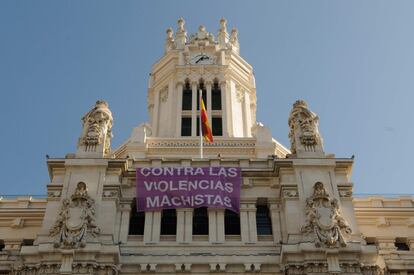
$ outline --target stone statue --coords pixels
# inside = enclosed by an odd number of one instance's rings
[[[100,231],[98,226],[96,225],[95,220],[94,200],[88,195],[86,185],[85,183],[79,182],[73,194],[70,199],[63,199],[62,206],[55,223],[50,230],[50,236],[57,236],[54,245],[55,247],[72,248],[84,247],[86,244],[86,239],[89,234],[95,238]]]
[[[313,188],[313,195],[306,200],[306,224],[301,228],[302,233],[314,235],[315,243],[316,247],[324,246],[331,248],[342,246],[346,246],[346,241],[343,234],[350,234],[352,231],[350,227],[340,213],[338,202],[335,198],[331,199],[325,189],[323,183],[317,181]]]
[[[309,109],[306,102],[302,100],[298,100],[294,103],[289,117],[288,122],[290,129],[289,136],[291,143],[291,150],[292,154],[298,154],[306,152],[314,153],[314,152],[323,154],[323,150],[322,145],[323,141],[319,133],[318,124],[319,119],[317,115],[311,111]]]
[[[101,153],[105,156],[110,153],[110,144],[112,136],[111,130],[113,121],[112,114],[107,103],[107,102],[99,100],[96,103],[93,109],[88,112],[82,119],[83,124],[83,128],[81,136],[78,142],[78,151],[84,152]]]

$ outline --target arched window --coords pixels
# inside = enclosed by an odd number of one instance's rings
[[[234,212],[227,209],[225,211],[225,235],[240,235],[240,216]]]
[[[177,220],[176,211],[175,209],[164,209],[163,211],[162,209],[161,224],[161,235],[176,235]]]
[[[208,212],[206,207],[200,207],[202,208],[198,208],[194,209],[193,216],[193,235],[208,235],[209,233],[209,227]]]
[[[131,205],[131,211],[129,225],[129,235],[142,235],[144,234],[145,216],[145,212],[141,211],[142,212],[137,212],[136,200],[135,197]]]
[[[257,205],[256,217],[257,233],[259,235],[271,235],[272,233],[272,228],[271,219],[268,206],[266,205]]]

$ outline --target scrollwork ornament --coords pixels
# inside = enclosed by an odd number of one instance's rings
[[[306,200],[306,216],[307,218],[305,226],[302,227],[301,232],[307,234],[313,234],[315,239],[315,244],[317,247],[324,246],[330,248],[341,246],[346,246],[346,242],[344,235],[349,234],[352,232],[351,228],[341,214],[339,209],[338,200],[330,198],[321,182],[316,182],[313,188],[313,195]]]
[[[88,195],[86,185],[85,183],[79,182],[74,193],[70,199],[63,199],[62,206],[54,225],[52,227],[49,232],[52,237],[57,236],[54,245],[55,247],[68,248],[76,248],[85,246],[87,237],[89,235],[96,237],[100,230],[95,221],[95,217],[94,200]]]

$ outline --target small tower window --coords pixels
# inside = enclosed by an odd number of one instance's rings
[[[225,211],[225,235],[240,235],[240,219],[239,215],[234,212],[227,209]]]
[[[271,235],[272,233],[272,229],[271,218],[269,213],[269,209],[267,205],[257,205],[256,216],[257,234],[260,235]]]
[[[0,240],[0,252],[4,250],[5,246],[4,241],[2,240]]]
[[[192,91],[189,82],[186,82],[184,88],[183,87],[182,102],[182,110],[192,110]]]
[[[408,243],[407,245],[407,240],[404,238],[397,238],[394,244],[397,250],[400,251],[409,251],[410,249]]]
[[[181,136],[191,136],[191,131],[192,131],[191,127],[192,121],[191,117],[182,117],[181,122]]]
[[[161,235],[176,235],[177,220],[176,211],[175,209],[165,209],[162,211],[161,224]]]
[[[222,126],[222,118],[220,117],[212,117],[212,135],[215,136],[221,136],[223,135]]]
[[[209,231],[209,227],[208,212],[206,207],[200,207],[202,208],[198,208],[194,209],[193,216],[193,235],[208,235]]]
[[[215,81],[213,85],[212,92],[212,110],[220,110],[222,109],[221,94],[221,90],[217,81]]]
[[[141,211],[137,212],[136,200],[135,197],[131,205],[131,210],[129,224],[129,235],[143,235],[144,233],[145,219],[145,212]]]

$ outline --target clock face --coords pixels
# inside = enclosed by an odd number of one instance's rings
[[[190,57],[190,64],[197,65],[209,65],[214,63],[213,58],[212,56],[207,54],[202,53],[198,53],[193,55]]]

